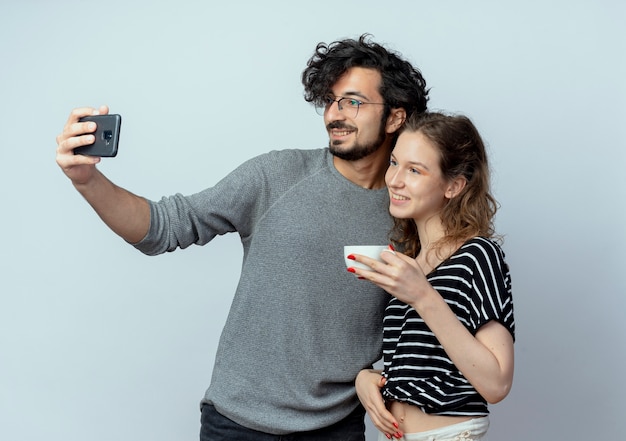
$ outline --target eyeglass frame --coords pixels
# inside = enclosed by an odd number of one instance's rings
[[[351,118],[356,118],[359,112],[360,106],[364,104],[387,105],[386,103],[370,102],[365,102],[353,97],[335,96],[328,95],[324,99],[326,102],[322,105],[316,102],[315,107],[316,113],[321,116],[324,116],[325,112],[335,103],[337,103],[338,110],[343,113],[344,106],[340,103],[345,100],[348,100],[356,102],[356,110],[354,116]],[[354,106],[350,106],[347,108],[354,108]]]

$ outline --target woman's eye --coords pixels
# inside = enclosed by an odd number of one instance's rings
[[[390,158],[389,164],[390,166],[394,166],[398,164],[397,163],[395,160],[391,159]]]

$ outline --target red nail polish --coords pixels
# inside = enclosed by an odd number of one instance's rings
[[[355,273],[355,269],[352,267],[348,267],[347,270],[348,272]]]
[[[395,249],[392,244],[389,244],[389,249],[393,251],[395,251]]]
[[[399,427],[398,423],[396,422],[394,422],[393,425],[397,430]]]
[[[347,256],[347,259],[351,260],[355,260],[355,256],[352,254],[351,254]]]
[[[391,439],[391,435],[387,434],[384,435],[389,439]]]

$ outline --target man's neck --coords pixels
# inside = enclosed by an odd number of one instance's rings
[[[379,189],[385,187],[385,174],[389,164],[390,153],[389,149],[382,147],[372,154],[366,157],[356,161],[347,161],[333,156],[333,162],[338,172],[355,184],[367,189]]]

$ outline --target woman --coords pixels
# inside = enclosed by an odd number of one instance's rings
[[[482,440],[488,428],[488,403],[497,403],[507,396],[512,384],[514,359],[514,318],[508,267],[495,237],[493,220],[498,205],[490,193],[488,163],[483,141],[468,117],[429,113],[410,119],[397,140],[385,178],[390,197],[390,212],[396,220],[391,240],[398,252],[382,252],[382,263],[362,255],[352,255],[351,259],[368,265],[372,270],[347,268],[351,272],[379,286],[392,295],[385,313],[383,351],[384,371],[362,370],[356,380],[357,392],[372,421],[381,432],[379,439],[402,438],[406,440]]]

